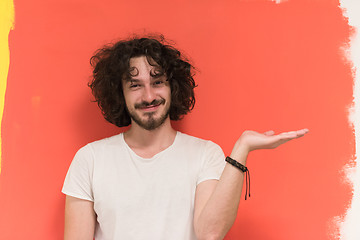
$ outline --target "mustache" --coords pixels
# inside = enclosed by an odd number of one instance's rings
[[[144,101],[140,103],[134,105],[135,109],[144,108],[148,107],[149,106],[154,106],[158,105],[165,104],[165,99],[155,99],[151,102],[148,102]]]

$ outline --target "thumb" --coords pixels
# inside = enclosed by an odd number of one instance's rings
[[[275,135],[273,134],[276,133],[272,130],[270,130],[265,132],[262,134],[269,136]]]

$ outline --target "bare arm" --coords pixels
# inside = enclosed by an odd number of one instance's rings
[[[222,240],[235,221],[240,200],[243,183],[244,172],[227,163],[219,181],[215,180],[210,180],[200,183],[197,187],[195,198],[194,223],[195,232],[199,240]],[[266,149],[275,148],[288,141],[305,135],[309,131],[306,129],[283,133],[276,135],[271,131],[262,134],[252,131],[245,131],[237,141],[230,156],[232,158],[246,166],[247,157],[249,152],[258,149]]]
[[[65,214],[65,223],[64,240],[93,240],[94,236],[96,219],[96,215],[93,208],[93,202],[73,197],[66,195]]]

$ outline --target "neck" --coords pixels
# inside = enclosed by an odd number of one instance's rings
[[[176,131],[172,127],[170,122],[170,118],[168,117],[163,124],[159,127],[153,130],[147,130],[141,127],[132,121],[130,129],[124,133],[124,138],[127,143],[131,148],[142,149],[147,148],[158,149],[162,149],[166,148],[172,144],[174,140],[176,135]]]

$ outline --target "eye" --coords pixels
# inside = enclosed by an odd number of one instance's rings
[[[161,86],[166,82],[163,80],[157,80],[153,82],[153,85],[156,87]]]
[[[132,84],[128,87],[131,89],[136,89],[140,87],[140,84]]]

